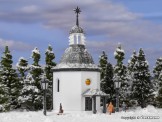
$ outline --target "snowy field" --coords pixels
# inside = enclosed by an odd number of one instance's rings
[[[154,107],[150,106],[146,107],[148,108],[142,109],[138,108],[135,110],[130,110],[126,112],[112,113],[114,114],[110,115],[107,113],[105,114],[101,113],[93,114],[90,112],[66,112],[66,110],[64,115],[57,115],[56,112],[48,112],[46,117],[43,115],[42,111],[36,112],[16,112],[18,111],[5,113],[0,113],[0,122],[162,122],[162,109],[155,109]]]

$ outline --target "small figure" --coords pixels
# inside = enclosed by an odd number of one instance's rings
[[[110,103],[107,107],[107,111],[108,109],[110,116],[112,112],[113,112],[114,108],[114,107],[111,101]]]
[[[122,105],[122,110],[126,112],[126,105],[124,101]]]
[[[59,113],[56,115],[60,115],[63,114],[62,104],[60,102],[60,106]]]

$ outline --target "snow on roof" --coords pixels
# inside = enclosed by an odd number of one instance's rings
[[[53,68],[55,69],[66,68],[85,68],[98,69],[98,66],[94,64],[87,64],[81,63],[83,64],[77,63],[61,63],[57,65]]]
[[[109,95],[98,89],[89,89],[83,93],[83,96],[109,96]]]

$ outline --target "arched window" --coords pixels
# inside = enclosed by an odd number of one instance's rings
[[[60,92],[60,80],[58,78],[57,83],[57,92]]]

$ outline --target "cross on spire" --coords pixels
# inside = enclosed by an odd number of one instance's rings
[[[79,23],[78,16],[79,18],[78,13],[79,15],[81,11],[79,7],[77,6],[78,7],[74,9],[74,10],[76,14],[76,25],[79,26]]]

